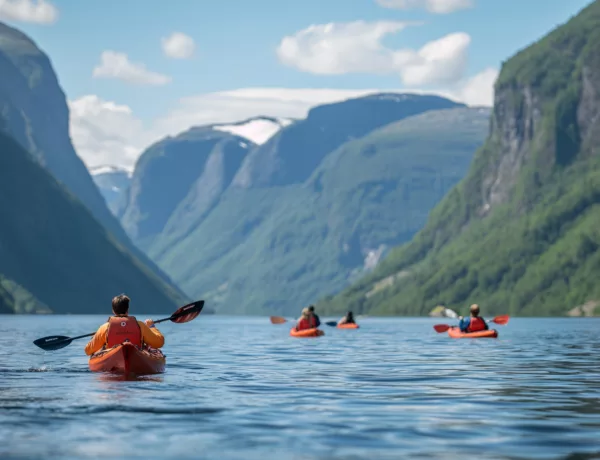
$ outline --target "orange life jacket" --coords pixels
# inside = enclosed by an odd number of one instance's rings
[[[111,348],[127,341],[139,347],[142,347],[142,333],[135,317],[131,316],[125,316],[121,317],[110,317],[108,320],[107,342],[106,347]]]
[[[298,321],[297,326],[297,330],[299,331],[309,329],[316,328],[316,321],[314,317],[310,315],[309,319],[303,318]]]
[[[469,325],[467,329],[467,332],[476,332],[480,331],[485,330],[487,329],[485,321],[482,318],[478,317],[472,317],[471,316]]]

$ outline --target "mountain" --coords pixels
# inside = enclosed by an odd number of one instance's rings
[[[237,203],[242,209],[231,208],[239,216],[236,225],[254,225],[247,216],[262,206],[254,201],[254,197],[262,201],[263,192],[249,190],[270,189],[304,182],[327,155],[345,142],[360,137],[377,128],[397,120],[429,110],[459,107],[464,106],[441,97],[400,94],[378,94],[320,106],[310,110],[306,119],[292,122],[279,120],[279,130],[270,129],[271,136],[266,142],[264,137],[251,144],[240,166],[230,170],[235,177],[219,181],[218,187],[210,187],[210,193],[200,187],[203,183],[211,184],[213,175],[204,175],[192,190],[197,190],[187,196],[164,224],[165,211],[156,206],[156,200],[147,200],[149,207],[143,211],[139,211],[133,189],[129,199],[129,208],[133,208],[133,224],[128,215],[123,215],[121,221],[134,241],[165,269],[170,271],[172,264],[166,259],[175,260],[175,254],[192,241],[197,241],[193,233],[201,234],[200,225],[221,198],[221,193],[231,189],[231,196],[239,196]],[[134,224],[143,216],[148,221],[160,214],[161,223],[149,232],[151,236],[138,230]],[[174,149],[170,138],[146,151],[140,159],[140,165],[150,164],[156,156],[154,150],[167,146]],[[156,169],[158,178],[147,178],[146,192],[139,190],[139,197],[151,196],[160,186],[161,169]],[[191,165],[180,155],[177,166],[191,173],[197,169],[197,165]],[[216,125],[196,128],[191,132],[215,132]],[[133,177],[147,177],[146,172],[137,167]],[[230,246],[238,244],[237,237],[233,237]],[[178,196],[171,200],[173,204],[182,199]],[[228,222],[223,229],[228,230],[232,224]],[[247,126],[247,121],[237,125]],[[251,211],[244,206],[254,206]],[[236,195],[237,188],[243,191]]]
[[[333,291],[342,289],[349,281],[375,266],[388,247],[408,240],[425,224],[428,212],[466,172],[475,151],[482,143],[487,129],[489,111],[476,109],[452,109],[444,111],[432,111],[388,125],[361,138],[346,143],[331,153],[304,183],[284,187],[228,190],[219,204],[183,243],[170,250],[164,258],[170,265],[163,265],[185,290],[200,292],[224,313],[251,313],[292,314],[302,305]]]
[[[597,305],[600,298],[600,231],[598,225],[600,218],[600,47],[600,2],[595,1],[568,22],[506,62],[497,81],[490,133],[485,144],[477,153],[465,179],[451,191],[435,209],[425,227],[411,242],[392,251],[374,272],[336,296],[325,299],[320,305],[325,313],[338,313],[351,309],[358,313],[415,315],[424,314],[440,303],[458,309],[472,302],[479,303],[486,314],[507,313],[514,315],[564,315],[575,306]]]
[[[131,180],[131,171],[117,166],[104,165],[90,168],[90,172],[95,183],[105,200],[108,207],[113,214],[117,214],[118,206],[122,199],[122,196],[128,193]]]
[[[0,214],[2,218],[0,229],[0,311],[9,312],[102,313],[109,314],[111,297],[124,291],[131,296],[135,310],[139,312],[162,313],[171,311],[186,300],[178,291],[160,279],[121,244],[112,234],[102,227],[83,204],[39,164],[37,160],[18,143],[0,131]]]
[[[43,166],[87,207],[95,218],[114,235],[114,237],[138,259],[147,265],[166,282],[172,283],[145,254],[135,247],[127,236],[116,217],[112,215],[84,164],[76,154],[69,136],[69,114],[66,99],[48,57],[25,34],[4,24],[0,23],[0,106],[0,127],[16,140]]]
[[[123,226],[138,245],[143,248],[149,248],[155,239],[166,227],[172,228],[174,232],[185,232],[212,204],[229,184],[247,153],[254,145],[251,141],[222,130],[217,130],[210,127],[191,128],[186,132],[175,137],[169,137],[153,145],[142,154],[136,164],[128,193],[117,210]]]
[[[310,110],[306,119],[297,122],[280,131],[267,142],[251,152],[235,177],[232,185],[237,188],[253,188],[279,186],[302,183],[310,176],[326,155],[347,141],[364,136],[371,131],[392,122],[430,110],[458,107],[463,105],[437,96],[425,96],[405,94],[378,94],[320,106]]]
[[[145,216],[144,225],[156,222],[147,248],[150,255],[190,295],[201,295],[217,307],[218,313],[293,312],[300,304],[347,285],[349,281],[373,267],[389,246],[405,241],[424,225],[428,212],[454,184],[463,177],[475,151],[483,143],[489,120],[489,109],[470,109],[440,97],[384,94],[314,108],[305,120],[298,120],[286,126],[261,145],[250,145],[244,155],[221,154],[218,161],[209,161],[209,153],[199,154],[201,143],[192,147],[189,157],[172,149],[190,133],[158,143],[142,155],[134,173],[139,179],[137,202],[148,204],[138,213]],[[166,207],[150,197],[164,188],[160,182],[176,171],[189,172]],[[214,164],[222,164],[224,158],[230,158],[231,167],[225,175]],[[277,167],[262,172],[258,165],[269,161],[274,158]],[[218,187],[207,186],[218,177]],[[206,135],[207,127],[195,129]],[[199,177],[194,184],[192,170]],[[135,198],[132,187],[129,198]]]

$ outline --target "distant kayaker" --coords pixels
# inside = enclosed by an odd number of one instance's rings
[[[318,327],[314,315],[312,315],[309,308],[304,308],[302,311],[301,316],[298,320],[296,327],[296,330],[299,331]]]
[[[135,317],[128,315],[130,299],[126,295],[122,294],[112,298],[112,309],[115,316],[109,317],[107,322],[100,326],[100,327],[85,348],[85,353],[89,356],[99,351],[105,347],[110,349],[114,346],[128,341],[141,348],[145,345],[153,348],[161,348],[164,344],[164,337],[156,327],[151,319],[144,320],[146,322],[137,321]]]
[[[470,308],[471,315],[467,318],[459,317],[459,327],[462,332],[476,332],[490,329],[484,319],[479,316],[480,312],[479,305],[473,304]]]
[[[319,327],[321,324],[319,316],[314,312],[315,308],[314,305],[310,305],[308,308],[310,313],[314,318],[316,323],[316,326],[314,327]]]
[[[349,324],[356,324],[354,319],[353,314],[350,310],[338,323],[338,325]]]

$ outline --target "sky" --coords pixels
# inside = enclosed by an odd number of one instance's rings
[[[591,0],[169,0],[0,0],[0,20],[25,32],[49,56],[71,108],[70,131],[77,152],[89,167],[108,164],[131,168],[145,147],[167,135],[175,135],[197,125],[238,121],[258,115],[302,118],[312,106],[381,91],[436,93],[473,106],[493,104],[493,85],[503,62],[579,12]]]

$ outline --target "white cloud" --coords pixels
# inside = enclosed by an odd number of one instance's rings
[[[112,51],[104,51],[101,55],[101,63],[93,69],[93,76],[96,78],[109,78],[122,80],[133,84],[158,86],[167,84],[171,81],[171,77],[158,73],[147,70],[144,64],[130,62],[128,56],[124,53]]]
[[[383,47],[381,40],[387,35],[396,33],[408,26],[406,22],[390,21],[368,22],[362,21],[347,23],[333,23],[317,25],[312,25],[292,35],[283,38],[277,50],[278,57],[282,63],[306,72],[318,74],[340,74],[354,72],[381,73],[388,73],[393,69],[392,58],[393,51]]]
[[[426,85],[432,83],[445,83],[459,80],[464,75],[467,65],[467,50],[471,40],[469,35],[465,33],[454,33],[437,40],[428,43],[415,53],[401,52],[397,62],[403,81],[406,85]]]
[[[498,73],[495,69],[487,69],[473,77],[461,80],[453,85],[445,88],[424,90],[420,89],[359,89],[351,90],[329,89],[248,88],[197,95],[180,99],[174,107],[163,116],[145,125],[129,107],[102,100],[96,96],[85,96],[69,103],[71,110],[71,136],[78,153],[89,167],[110,164],[130,169],[144,149],[154,142],[168,135],[176,135],[194,126],[218,123],[231,123],[261,115],[284,118],[304,118],[313,106],[381,92],[396,92],[430,94],[437,94],[472,105],[491,105],[493,96],[493,85]]]
[[[488,68],[483,71],[468,79],[453,93],[453,97],[471,106],[492,106],[494,97],[494,85],[499,73],[497,69],[492,68]]]
[[[467,51],[471,40],[469,35],[461,32],[447,35],[439,39],[428,43],[418,50],[408,49],[394,49],[383,46],[382,41],[388,34],[395,34],[411,24],[403,22],[391,21],[366,22],[357,21],[349,23],[333,23],[321,25],[313,25],[292,35],[283,38],[277,50],[277,55],[282,63],[305,72],[326,75],[353,73],[386,74],[398,74],[405,85],[425,85],[456,82],[463,77],[467,62]]]
[[[50,24],[55,22],[58,17],[58,10],[53,4],[45,0],[0,0],[0,19],[5,20],[44,24]]]
[[[196,46],[194,40],[189,36],[179,32],[174,32],[168,37],[162,39],[162,48],[165,55],[174,59],[188,59],[192,57],[195,51]]]
[[[107,164],[131,167],[134,163],[142,149],[154,140],[153,136],[145,130],[142,121],[136,118],[128,106],[105,101],[93,95],[88,95],[73,101],[69,101],[70,115],[70,132],[73,143],[78,154],[88,166],[92,167]]]
[[[470,8],[474,6],[474,0],[375,0],[379,5],[386,8],[399,9],[405,10],[417,8],[423,8],[432,13],[439,14],[447,14],[459,10]]]

